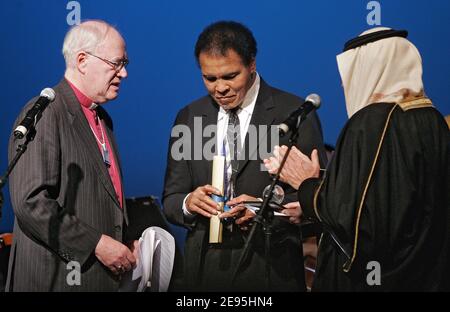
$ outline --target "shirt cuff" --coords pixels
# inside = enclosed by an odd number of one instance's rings
[[[190,221],[194,219],[196,215],[188,211],[187,207],[186,206],[186,200],[190,194],[191,193],[187,194],[183,201],[182,209],[185,219]]]

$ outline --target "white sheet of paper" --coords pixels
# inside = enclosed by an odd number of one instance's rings
[[[259,207],[255,207],[247,204],[243,205],[248,209],[249,209],[255,212],[255,213],[261,209]],[[274,216],[278,216],[287,217],[287,215],[275,211],[274,214]]]
[[[172,235],[163,229],[158,227],[150,227],[145,230],[139,240],[139,259],[136,268],[131,271],[126,272],[122,277],[121,284],[119,292],[140,292],[145,291],[148,286],[152,292],[166,292],[169,286],[172,273],[175,254],[175,241]]]

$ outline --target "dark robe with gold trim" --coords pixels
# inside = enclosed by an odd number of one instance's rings
[[[319,244],[318,261],[313,290],[322,291],[428,291],[449,290],[450,272],[450,179],[449,164],[450,148],[449,131],[443,117],[431,105],[402,107],[391,103],[377,103],[360,110],[348,121],[339,138],[335,155],[323,180],[309,179],[302,183],[298,194],[305,216],[321,221],[325,229]]]

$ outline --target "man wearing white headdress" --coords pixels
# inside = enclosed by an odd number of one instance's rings
[[[295,149],[290,153],[281,177],[284,181],[297,188],[303,216],[320,222],[324,229],[319,248],[317,269],[313,289],[321,291],[430,291],[449,290],[450,270],[450,230],[449,170],[450,142],[449,132],[443,117],[425,95],[422,80],[422,61],[417,48],[406,39],[407,32],[383,28],[374,28],[345,44],[344,52],[336,57],[343,85],[349,119],[339,137],[335,155],[323,178],[319,179],[319,166],[316,152],[312,153],[311,158]],[[265,160],[266,165],[273,174],[287,147],[276,148],[273,158]]]

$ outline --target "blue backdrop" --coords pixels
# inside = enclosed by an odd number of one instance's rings
[[[323,105],[319,112],[326,142],[334,144],[347,118],[335,57],[342,49],[344,42],[368,28],[366,17],[370,12],[366,7],[369,1],[355,0],[340,1],[234,0],[220,1],[174,0],[170,1],[154,0],[143,1],[79,0],[81,19],[103,19],[118,27],[126,40],[130,59],[129,78],[122,84],[119,98],[105,106],[114,120],[116,136],[119,144],[125,178],[124,185],[126,196],[161,195],[165,171],[167,146],[171,126],[178,110],[191,101],[206,93],[193,54],[193,49],[197,36],[207,24],[220,19],[231,19],[243,22],[252,29],[258,42],[257,68],[262,77],[272,85],[302,96],[315,92],[321,94]],[[72,11],[65,8],[69,1],[57,0],[2,0],[0,4],[0,19],[3,25],[0,29],[2,43],[0,53],[2,100],[0,106],[0,170],[2,175],[7,165],[7,144],[13,122],[24,104],[44,88],[58,83],[64,73],[64,62],[61,51],[64,36],[68,29],[67,16]],[[450,114],[450,0],[416,0],[394,1],[381,1],[381,25],[410,30],[410,39],[421,51],[424,63],[424,80],[426,91],[444,115]],[[4,189],[6,201],[0,227],[0,232],[12,230],[13,216],[7,189]]]

